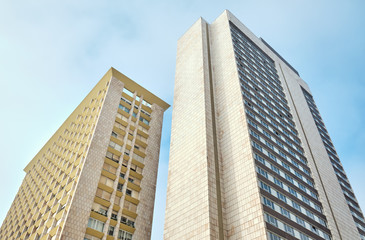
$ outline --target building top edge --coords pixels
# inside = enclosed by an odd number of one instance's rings
[[[138,93],[142,94],[147,101],[152,104],[155,103],[165,110],[171,106],[165,102],[132,80],[112,67],[104,74],[104,75],[101,79],[81,102],[73,111],[62,124],[45,144],[38,152],[34,157],[26,166],[23,170],[26,172],[28,172],[36,162],[36,161],[40,156],[43,152],[42,151],[53,142],[54,142],[59,133],[63,131],[67,125],[75,115],[80,112],[80,107],[83,106],[84,101],[89,98],[89,97],[94,90],[100,87],[101,82],[105,82],[114,77],[123,82],[129,89],[129,90],[138,91]]]
[[[136,91],[140,94],[142,94],[144,99],[148,101],[148,102],[152,104],[155,103],[165,110],[167,110],[170,106],[170,105],[158,97],[154,94],[126,76],[114,68],[112,66],[109,71],[111,72],[112,77],[114,77],[123,82],[128,89],[129,90],[133,92]]]
[[[297,70],[284,59],[276,50],[274,50],[261,36],[260,39],[274,54],[278,57],[292,70],[299,76],[300,76]]]
[[[258,37],[244,24],[232,13],[228,10],[224,10],[222,14],[220,15],[226,15],[228,16],[228,20],[231,22],[243,32],[247,35],[247,37],[251,39],[252,41],[252,37],[253,37],[262,43],[275,55],[289,67],[294,73],[300,77],[299,72],[282,57],[274,48],[270,46],[270,44],[265,41],[262,37]],[[236,24],[239,23],[239,25]],[[243,26],[243,30],[242,28]]]
[[[189,26],[185,32],[178,38],[178,41],[183,38],[188,31],[196,24],[209,24],[203,17],[199,17],[193,24]]]

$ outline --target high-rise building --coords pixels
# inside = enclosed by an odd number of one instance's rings
[[[180,239],[300,239],[304,240],[337,239],[365,239],[365,225],[362,212],[324,125],[307,84],[302,80],[296,70],[262,39],[257,37],[229,12],[227,10],[211,24],[200,18],[178,41],[168,182],[164,236],[165,240]]]
[[[75,240],[150,239],[151,230],[156,184],[163,114],[169,105],[153,94],[116,70],[111,68],[25,168],[26,175],[2,225],[0,231],[0,239],[63,240]]]

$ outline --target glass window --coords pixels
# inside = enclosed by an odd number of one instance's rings
[[[131,112],[129,111],[131,110],[126,107],[120,104],[119,107],[120,109],[128,113]]]
[[[109,226],[108,235],[113,236],[114,232],[114,227],[113,226]]]
[[[268,156],[275,161],[277,160],[275,155],[274,155],[269,152],[268,151]]]
[[[285,146],[278,140],[276,140],[277,144],[281,147],[283,148]]]
[[[281,214],[286,217],[290,219],[290,215],[289,211],[288,211],[284,208],[280,207]]]
[[[283,162],[282,161],[282,166],[288,170],[290,171],[290,166],[287,164]]]
[[[147,112],[145,110],[141,109],[141,112],[146,115],[150,117],[151,115]]]
[[[315,209],[320,212],[322,212],[322,210],[320,206],[316,204],[314,204]]]
[[[269,233],[269,240],[280,240],[282,239],[278,236],[270,232]]]
[[[96,230],[100,232],[103,232],[104,224],[104,223],[100,221],[93,218],[89,218],[88,225],[88,227]]]
[[[295,202],[293,201],[292,200],[292,205],[293,207],[301,212],[301,206]]]
[[[261,163],[265,164],[265,160],[260,156],[255,153],[255,159],[261,162]]]
[[[129,90],[126,88],[124,88],[123,91],[125,93],[129,96],[132,97],[134,96],[133,92]]]
[[[111,215],[111,219],[116,220],[117,220],[117,218],[118,212],[113,210],[113,211]],[[119,204],[118,203],[118,205],[119,205]]]
[[[110,141],[109,144],[110,147],[120,152],[122,151],[122,146],[112,141]]]
[[[151,108],[151,104],[148,102],[144,100],[142,102],[143,106],[144,105],[150,108]]]
[[[330,236],[327,234],[323,232],[322,232],[324,236],[325,239],[327,240],[331,240]],[[365,239],[364,235],[362,235],[362,238]]]
[[[271,189],[270,186],[269,186],[266,184],[262,182],[260,182],[260,185],[262,189],[270,193],[271,193]]]
[[[303,196],[302,197],[303,202],[304,202],[309,205],[310,203],[309,199]]]
[[[282,151],[279,151],[280,156],[281,156],[285,159],[287,159],[286,153],[285,155]]]
[[[253,141],[252,144],[254,147],[261,151],[262,151],[262,147],[260,145]]]
[[[276,178],[274,178],[274,180],[275,184],[276,184],[282,188],[283,188],[283,183],[279,180]]]
[[[134,228],[135,227],[134,223],[135,225],[135,219],[129,216],[123,215],[122,214],[121,220],[120,222]]]
[[[259,173],[265,177],[266,178],[268,178],[268,176],[267,172],[262,169],[258,167],[258,169],[257,167],[258,173]]]
[[[131,102],[125,98],[123,97],[120,99],[125,102],[130,105],[131,105]]]
[[[271,149],[273,150],[274,148],[272,144],[267,141],[266,140],[266,145]]]
[[[119,159],[120,157],[108,151],[106,154],[106,157],[112,160],[113,160],[113,161],[118,163],[119,161]]]
[[[297,192],[295,190],[290,187],[288,187],[290,193],[296,197],[297,197]]]
[[[272,164],[271,165],[271,169],[276,173],[280,175],[280,171],[277,167]]]
[[[298,183],[299,188],[304,191],[306,192],[306,187],[300,183]]]
[[[94,202],[92,206],[92,211],[96,212],[102,215],[107,216],[107,214],[108,208],[99,204]]]
[[[293,178],[288,175],[285,173],[285,177],[289,182],[294,183]]]
[[[297,216],[296,217],[296,222],[302,226],[305,227],[305,223],[304,220]]]
[[[126,195],[131,196],[132,196],[132,190],[128,189],[126,191]]]
[[[284,225],[285,231],[291,235],[295,236],[294,235],[294,229],[291,227],[285,224]]]
[[[250,129],[250,134],[255,137],[255,138],[260,139],[259,135],[255,132]]]
[[[264,197],[263,196],[264,205],[268,206],[273,209],[274,209],[274,203],[270,200]]]
[[[278,227],[278,224],[277,219],[270,215],[266,214],[267,222],[277,227]]]
[[[306,212],[307,216],[308,216],[313,219],[314,219],[314,214],[308,210],[306,208]]]
[[[277,192],[277,197],[281,200],[285,202],[286,202],[286,196],[279,192]]]

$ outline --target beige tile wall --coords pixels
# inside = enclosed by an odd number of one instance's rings
[[[124,83],[113,77],[110,80],[109,86],[94,134],[80,176],[73,199],[72,200],[70,210],[69,210],[61,237],[62,240],[83,240],[88,221],[90,214],[90,210],[94,199],[105,156],[117,111]]]
[[[328,221],[328,224],[334,239],[359,239],[360,237],[350,211],[348,207],[344,196],[321,138],[316,126],[313,118],[304,96],[300,87],[301,85],[310,93],[308,86],[300,77],[295,74],[284,64],[280,63],[281,68],[280,75],[287,85],[283,84],[286,94],[291,96],[292,100],[288,98],[290,106],[293,110],[295,104],[296,113],[294,117],[299,132],[312,174],[316,184],[316,188],[319,192],[320,201],[323,205],[323,209]]]
[[[153,119],[150,124],[150,128],[148,133],[149,137],[147,142],[146,155],[144,162],[145,166],[143,170],[143,178],[141,182],[141,190],[139,196],[139,203],[137,208],[137,212],[138,216],[136,220],[136,230],[133,236],[133,239],[151,239],[151,233],[154,207],[156,186],[158,168],[162,126],[163,116],[164,110],[159,106],[153,103],[152,108],[151,120]]]
[[[229,12],[225,12],[210,25],[211,45],[211,55],[213,71],[213,77],[215,93],[219,138],[220,159],[222,168],[222,178],[224,193],[225,219],[226,223],[225,230],[227,239],[266,239],[266,233],[255,168],[247,125],[240,88],[238,75],[229,26]]]
[[[209,72],[207,58],[206,22],[200,18],[179,40],[178,45],[174,97],[174,106],[172,120],[169,171],[167,191],[167,199],[165,216],[164,239],[217,239],[218,223],[215,178],[215,170],[212,137],[211,112],[209,88]]]

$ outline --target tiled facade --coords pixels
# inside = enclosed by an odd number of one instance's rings
[[[65,240],[128,239],[150,239],[161,136],[163,114],[169,105],[116,70],[111,68],[53,136],[28,165],[25,169],[27,174],[0,230],[0,239]]]
[[[363,215],[357,203],[342,167],[336,161],[334,146],[321,138],[321,130],[324,126],[318,126],[319,119],[315,120],[313,111],[308,106],[311,95],[308,86],[299,76],[298,72],[262,39],[257,37],[229,12],[226,11],[210,25],[200,18],[179,40],[177,56],[168,184],[164,235],[165,239],[308,239],[361,239]]]
[[[211,119],[210,93],[207,61],[202,59],[207,59],[207,39],[203,37],[206,33],[206,22],[200,20],[179,40],[176,79],[183,78],[185,81],[175,81],[174,104],[174,110],[172,118],[172,135],[170,148],[169,179],[167,190],[168,197],[166,210],[165,239],[197,239],[216,238],[218,234],[218,213],[216,197],[215,167],[213,133]],[[195,141],[185,141],[188,136]],[[180,189],[172,195],[171,190]],[[197,37],[202,41],[196,41]],[[190,78],[184,78],[187,74]]]
[[[348,206],[352,215],[354,221],[362,240],[365,240],[365,223],[364,216],[361,210],[354,193],[352,189],[349,181],[344,170],[331,140],[317,108],[312,95],[306,90],[302,86],[302,90],[306,100],[314,121],[316,125],[324,146],[329,158],[332,165],[338,181],[340,185]]]

